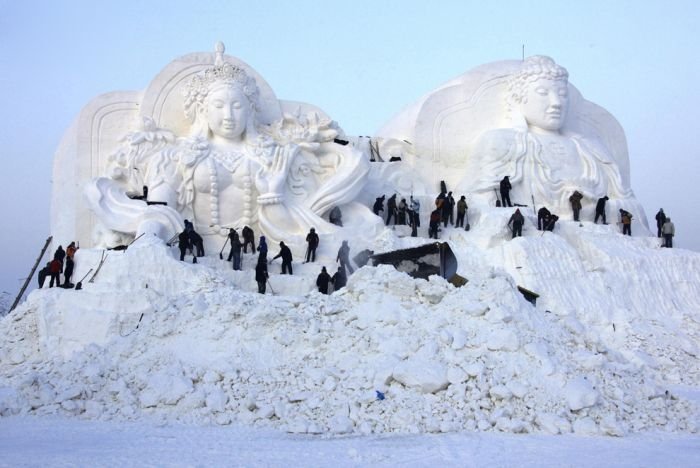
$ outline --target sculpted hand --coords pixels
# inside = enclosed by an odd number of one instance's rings
[[[270,163],[262,166],[256,173],[255,182],[258,192],[262,195],[270,193],[277,194],[282,194],[284,190],[284,186],[291,163],[296,156],[299,150],[297,146],[292,145],[276,146]]]

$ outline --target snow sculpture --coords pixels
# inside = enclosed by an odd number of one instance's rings
[[[484,65],[442,86],[402,112],[384,127],[377,136],[385,141],[405,141],[404,153],[410,153],[414,173],[422,176],[426,185],[436,191],[441,180],[445,180],[450,188],[460,193],[471,193],[483,201],[493,205],[495,195],[493,191],[504,176],[508,175],[513,186],[511,199],[527,205],[533,199],[538,206],[546,206],[556,213],[571,214],[568,198],[576,189],[583,194],[589,205],[606,194],[612,199],[608,210],[621,207],[633,213],[646,226],[644,214],[630,187],[628,154],[624,132],[613,116],[593,103],[586,101],[568,80],[568,72],[549,57],[534,56],[522,61],[507,61]]]
[[[183,230],[183,219],[192,219],[208,245],[218,248],[223,244],[229,229],[248,225],[272,241],[300,242],[312,226],[321,234],[335,232],[338,228],[322,218],[335,206],[342,206],[346,220],[356,224],[371,219],[371,212],[353,201],[363,187],[369,163],[359,151],[333,142],[342,133],[336,124],[321,111],[308,105],[278,101],[261,78],[242,62],[224,55],[224,44],[218,43],[213,65],[202,67],[202,56],[194,56],[200,67],[187,66],[153,93],[180,89],[180,110],[187,119],[184,123],[173,116],[176,107],[171,101],[159,119],[142,113],[142,128],[134,132],[133,126],[116,148],[103,159],[98,175],[87,183],[85,196],[96,218],[97,244],[109,246],[148,231],[166,239]],[[144,185],[148,187],[147,203],[127,195],[141,192]]]

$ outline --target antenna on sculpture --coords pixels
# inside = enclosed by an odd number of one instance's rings
[[[225,46],[223,42],[222,41],[218,41],[215,46],[216,57],[215,60],[215,65],[218,66],[222,65],[224,63],[223,56],[225,50]]]
[[[522,44],[522,61],[526,60],[525,59],[525,46],[526,45]]]

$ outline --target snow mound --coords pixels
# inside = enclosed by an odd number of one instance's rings
[[[244,255],[244,272],[235,272],[216,258],[204,258],[196,265],[178,262],[172,251],[154,239],[142,239],[125,252],[111,252],[94,283],[86,283],[83,290],[39,290],[0,323],[0,414],[74,415],[81,418],[129,420],[147,418],[202,424],[247,424],[309,434],[478,431],[530,432],[622,435],[647,430],[696,432],[699,424],[696,404],[677,395],[679,387],[697,387],[700,380],[697,358],[700,327],[700,255],[687,251],[659,249],[651,238],[623,238],[608,227],[562,222],[556,234],[539,235],[528,219],[524,238],[504,240],[498,219],[508,216],[505,209],[473,217],[471,232],[447,228],[442,234],[459,257],[459,273],[470,281],[459,289],[438,277],[418,281],[387,266],[361,268],[350,276],[347,288],[325,297],[313,289],[322,263],[331,269],[333,257],[322,257],[317,264],[295,265],[295,277],[271,275],[276,295],[258,295],[252,276],[253,255]],[[84,250],[77,255],[78,277],[99,260],[100,252]],[[399,238],[387,229],[378,244],[398,248],[414,245],[418,240]],[[541,294],[536,307],[525,301],[515,286],[520,285]]]

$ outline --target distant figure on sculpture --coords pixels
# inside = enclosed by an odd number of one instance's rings
[[[664,224],[662,228],[662,232],[664,239],[664,243],[663,247],[669,248],[673,248],[673,238],[675,235],[675,225],[671,222],[671,218],[667,217]]]
[[[307,249],[305,261],[306,263],[310,262],[314,262],[316,258],[316,250],[319,244],[320,239],[318,235],[315,231],[315,228],[311,228],[309,233],[307,234],[306,239],[307,245]]]
[[[522,236],[522,229],[524,222],[524,218],[519,209],[516,209],[512,216],[511,216],[509,220],[508,225],[512,230],[512,238],[519,237],[517,236]]]
[[[512,186],[508,176],[505,176],[499,183],[499,188],[501,199],[501,207],[511,207],[513,206],[510,199],[510,193]]]
[[[594,223],[598,224],[597,223],[598,219],[602,217],[603,224],[607,224],[606,215],[606,202],[610,199],[606,194],[606,196],[599,198],[596,205]]]
[[[271,262],[276,259],[281,257],[282,261],[281,270],[281,274],[286,274],[293,275],[292,264],[292,253],[288,246],[286,246],[284,242],[281,241],[279,244],[280,248],[280,252],[276,256],[271,259]]]
[[[631,236],[631,223],[633,218],[632,214],[627,211],[623,209],[619,209],[622,228],[622,234],[625,235]]]
[[[582,204],[581,202],[583,195],[578,191],[574,191],[572,195],[568,198],[573,212],[573,220],[578,222],[580,219],[580,212],[582,208]]]
[[[662,236],[662,228],[667,219],[663,209],[661,207],[655,216],[657,227],[657,237],[661,238]]]

